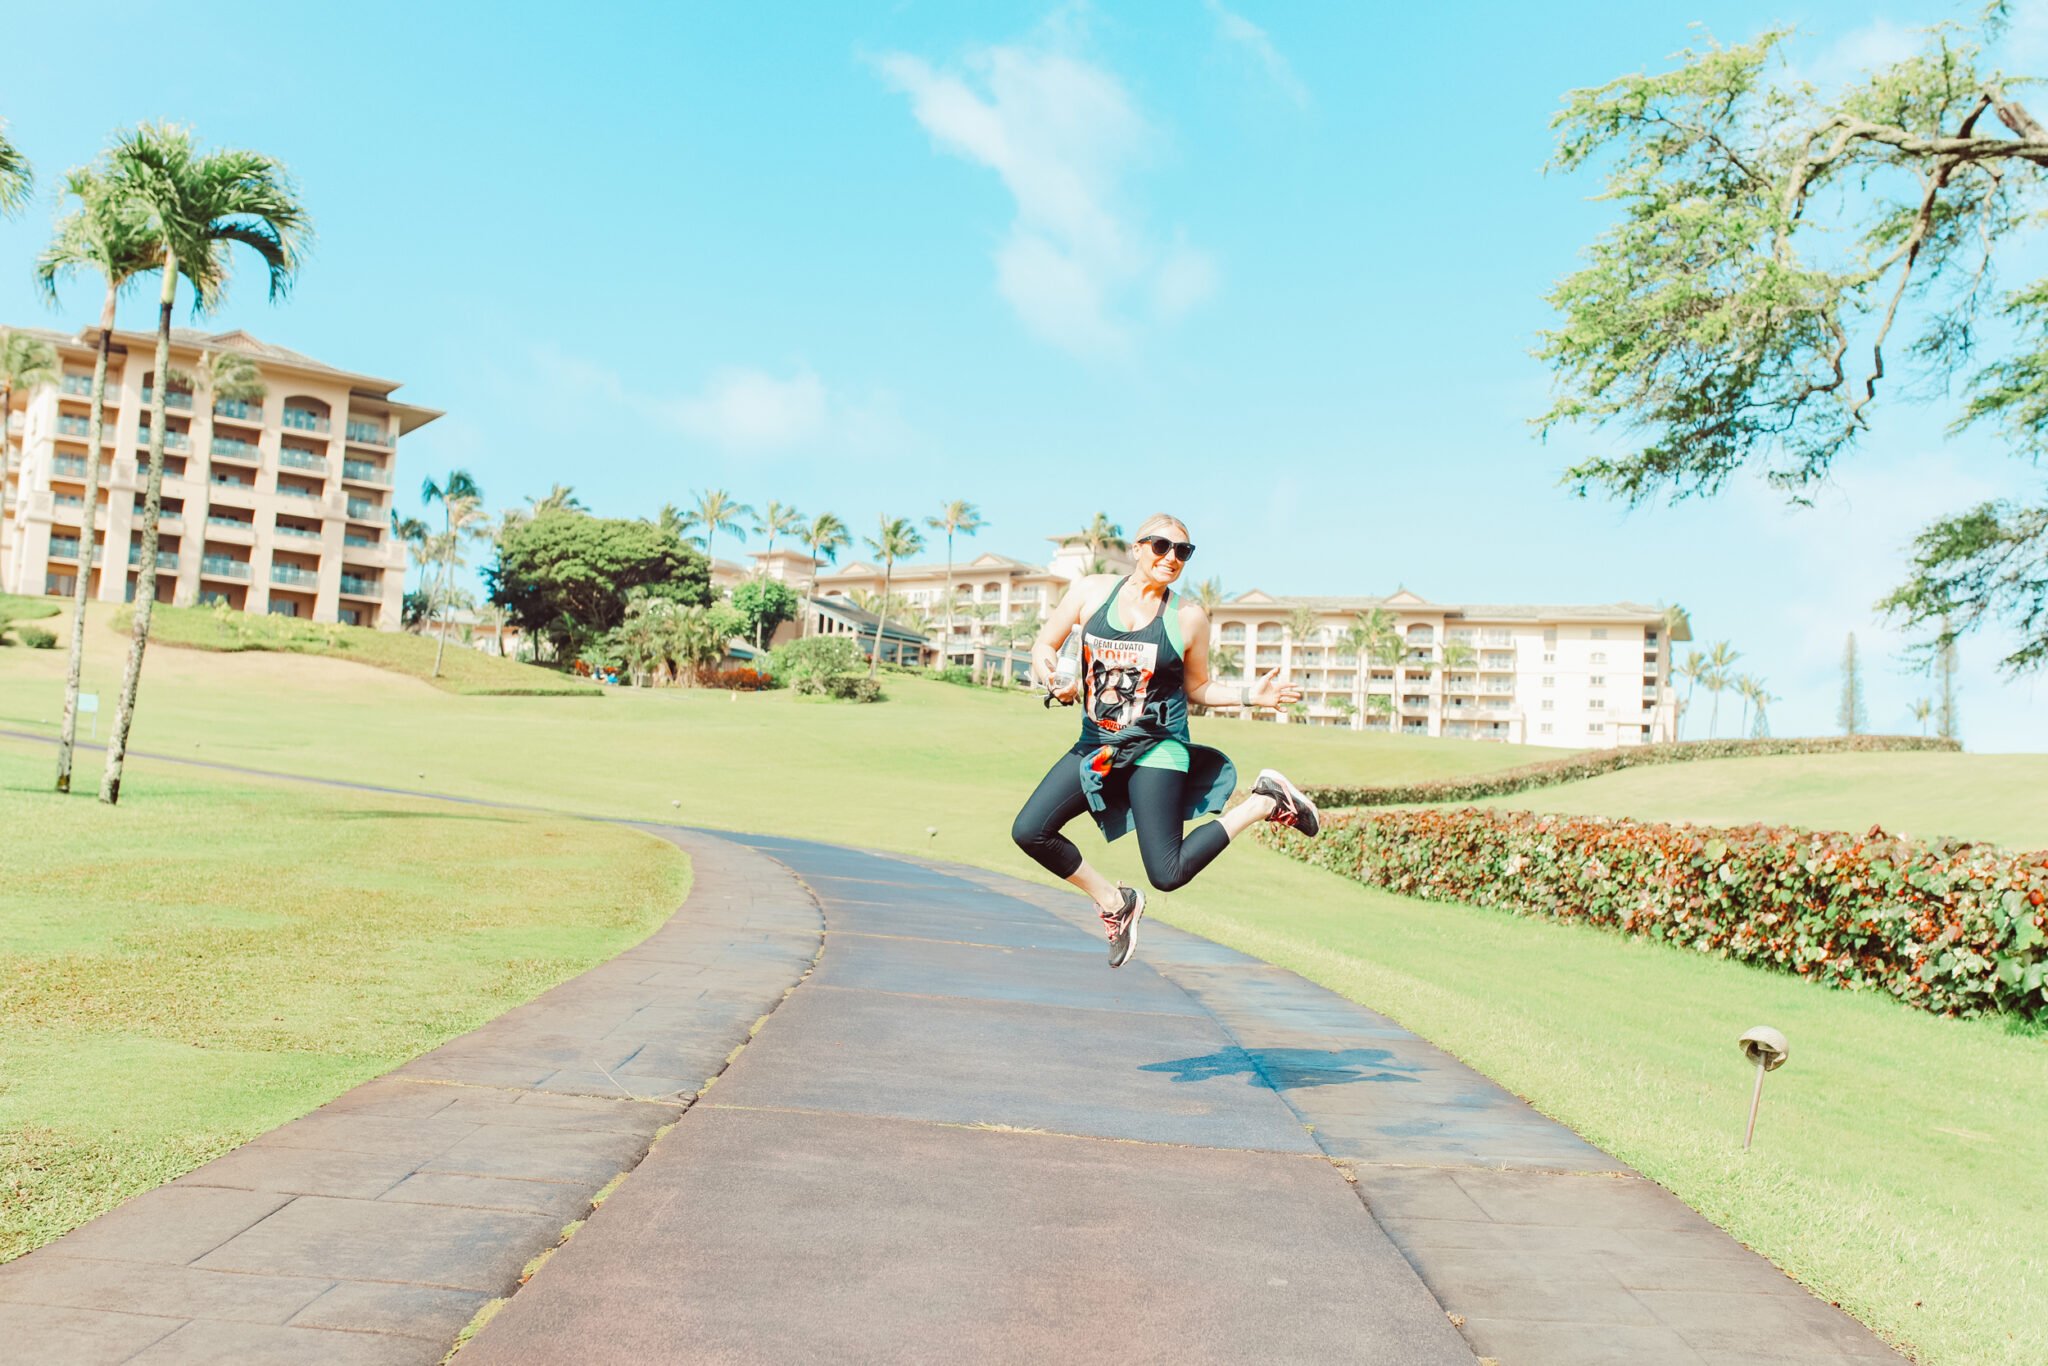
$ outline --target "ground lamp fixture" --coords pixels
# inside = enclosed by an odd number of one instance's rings
[[[1765,1073],[1783,1065],[1789,1057],[1789,1044],[1781,1032],[1767,1026],[1757,1026],[1744,1033],[1739,1040],[1739,1049],[1756,1067],[1756,1076],[1743,1147],[1746,1152],[1751,1145]]]

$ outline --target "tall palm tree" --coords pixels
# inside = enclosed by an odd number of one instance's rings
[[[1220,579],[1212,576],[1196,583],[1187,595],[1204,609],[1204,613],[1213,616],[1224,600],[1225,594]]]
[[[34,177],[30,163],[6,134],[6,122],[0,118],[0,216],[12,217],[28,204],[33,197]]]
[[[872,552],[883,559],[885,570],[883,598],[886,604],[893,575],[893,566],[896,559],[918,553],[924,546],[923,538],[908,518],[893,518],[881,513],[878,522],[878,536],[862,538]],[[881,643],[886,613],[877,613],[875,642],[870,662],[869,679],[875,679],[878,674]]]
[[[393,540],[406,546],[410,552],[410,563],[422,569],[421,592],[426,590],[424,546],[432,531],[428,523],[418,518],[402,518],[394,507],[390,514],[390,529]]]
[[[659,511],[654,523],[658,530],[666,537],[676,541],[683,541],[687,539],[687,516],[678,505],[671,502],[663,505]]]
[[[850,544],[850,533],[841,519],[829,512],[816,516],[801,532],[808,546],[812,565],[805,596],[807,600],[815,596],[818,561],[822,558],[836,562],[837,553]],[[807,633],[810,615],[806,607],[802,634]]]
[[[255,253],[266,270],[272,302],[288,294],[311,235],[310,220],[282,163],[256,152],[231,150],[200,154],[189,130],[168,124],[145,124],[118,138],[108,155],[107,179],[114,193],[140,210],[163,250],[157,266],[162,278],[155,357],[148,475],[130,651],[108,747],[99,798],[116,804],[156,592],[171,317],[181,276],[193,286],[195,312],[211,312],[222,299],[232,272],[231,248],[237,244]]]
[[[699,493],[697,507],[684,511],[682,524],[686,529],[701,530],[701,546],[708,562],[715,564],[712,545],[716,533],[721,530],[729,531],[743,538],[742,519],[755,516],[751,507],[732,500],[725,490],[710,490]]]
[[[1688,686],[1686,695],[1678,710],[1677,729],[1681,740],[1684,716],[1690,711],[1694,690],[1710,671],[1709,659],[1697,649],[1688,651],[1683,661],[1673,668],[1673,677],[1687,681]]]
[[[1368,669],[1367,653],[1374,639],[1366,613],[1357,613],[1350,626],[1338,634],[1334,642],[1336,648],[1354,661],[1354,678],[1353,697],[1347,700],[1346,716],[1351,728],[1357,730],[1363,727],[1363,700]]]
[[[1707,657],[1707,671],[1701,681],[1705,683],[1713,697],[1713,707],[1710,716],[1710,738],[1713,738],[1717,725],[1718,703],[1720,693],[1733,683],[1732,665],[1742,656],[1740,652],[1732,649],[1729,642],[1724,640],[1713,645]]]
[[[1780,699],[1759,687],[1752,699],[1756,709],[1756,717],[1751,732],[1751,738],[1766,738],[1770,733],[1767,718],[1767,709],[1769,705]]]
[[[985,524],[977,508],[971,503],[957,500],[944,505],[939,516],[925,518],[927,528],[945,533],[946,541],[945,613],[941,664],[945,662],[952,645],[954,607],[953,570],[955,533],[974,535]]]
[[[798,531],[803,525],[803,515],[794,507],[771,500],[762,512],[756,516],[753,527],[754,534],[767,536],[766,554],[772,556],[776,539],[783,534]]]
[[[463,513],[467,531],[476,531],[483,494],[472,475],[464,469],[454,469],[440,482],[429,476],[421,482],[421,502],[428,508],[438,501],[444,510],[444,530],[441,537],[428,541],[427,553],[430,560],[441,564],[442,572],[437,597],[448,598],[459,545],[455,522],[458,509]],[[445,610],[441,616],[435,660],[430,677],[438,677],[445,647],[447,616]]]
[[[558,483],[552,486],[548,494],[539,498],[528,497],[532,517],[543,513],[553,511],[588,512],[587,507],[575,496],[572,486]]]
[[[1926,736],[1928,723],[1933,714],[1934,706],[1932,699],[1922,697],[1911,703],[1910,712],[1912,718],[1920,724],[1922,737]]]
[[[1738,728],[1738,736],[1747,732],[1750,708],[1759,692],[1763,690],[1763,681],[1751,675],[1744,674],[1735,677],[1733,683],[1736,691],[1742,700],[1742,710]]]
[[[91,390],[84,506],[96,509],[99,501],[106,381],[117,300],[137,278],[162,260],[162,245],[142,210],[118,193],[104,174],[80,167],[67,175],[63,195],[78,205],[58,221],[51,241],[37,259],[36,278],[48,305],[57,307],[59,282],[87,269],[100,275],[104,283]],[[84,643],[85,608],[97,542],[90,527],[84,530],[74,586],[74,606],[56,778],[57,792],[70,791]]]
[[[1103,557],[1106,551],[1128,552],[1130,548],[1120,526],[1108,521],[1105,513],[1098,511],[1089,525],[1077,533],[1061,538],[1061,546],[1080,544],[1090,552],[1089,573],[1103,572],[1107,569]]]
[[[31,393],[44,384],[55,383],[61,377],[61,364],[57,351],[48,343],[17,331],[0,332],[0,526],[4,526],[6,515],[6,477],[13,464],[10,441],[12,400],[16,391]]]

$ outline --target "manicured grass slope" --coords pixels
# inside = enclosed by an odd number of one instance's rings
[[[21,622],[35,621],[55,615],[64,608],[62,600],[46,597],[24,597],[0,592],[0,621],[10,620]]]
[[[279,784],[224,780],[138,761],[119,807],[49,794],[50,747],[0,741],[0,825],[7,849],[0,900],[0,1262],[47,1241],[127,1197],[173,1177],[502,1012],[642,939],[678,905],[687,888],[687,861],[669,845],[617,826]]]
[[[1763,821],[1813,828],[1860,832],[1876,822],[1890,832],[1926,837],[1948,835],[2024,849],[2048,848],[2048,754],[1991,755],[1922,753],[1760,757],[1624,770],[1573,784],[1487,799],[1475,804],[1497,808],[1726,825]]]
[[[378,667],[425,680],[446,691],[461,694],[505,694],[594,697],[601,691],[595,685],[564,674],[478,652],[451,638],[440,656],[439,674],[435,674],[436,637],[303,621],[292,618],[159,605],[151,615],[151,644],[217,651],[268,651],[323,655]],[[127,612],[112,613],[110,625],[125,634],[130,628]],[[105,611],[95,608],[88,621]]]

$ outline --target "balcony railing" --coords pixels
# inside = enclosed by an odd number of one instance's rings
[[[167,409],[192,410],[194,402],[193,395],[187,391],[168,391],[165,396],[165,405]],[[142,401],[145,406],[152,405],[154,401],[154,389],[146,385],[142,392]]]
[[[49,556],[56,558],[75,560],[79,557],[81,542],[79,538],[60,538],[52,537],[49,543]]]
[[[83,509],[84,501],[82,495],[62,494],[57,494],[53,496],[54,507]]]
[[[275,528],[278,535],[303,539],[320,540],[323,534],[318,530],[282,524],[278,524]]]
[[[280,482],[277,486],[277,492],[282,495],[309,500],[314,500],[320,497],[319,491],[296,485],[287,484]]]
[[[234,560],[226,557],[204,556],[201,562],[201,573],[211,576],[247,580],[250,576],[249,562]]]
[[[224,457],[256,464],[259,459],[259,448],[256,444],[233,438],[215,435],[210,442],[210,453],[215,456]]]
[[[281,449],[279,455],[279,464],[293,468],[309,470],[324,471],[326,467],[326,457],[318,453],[286,446]]]
[[[86,460],[82,457],[60,455],[53,458],[53,473],[57,475],[66,475],[83,478],[86,472]]]
[[[59,389],[62,394],[89,398],[92,390],[92,376],[71,374],[66,373],[59,382]]]
[[[344,536],[344,545],[348,547],[361,548],[376,548],[380,543],[376,539],[359,535],[348,531]]]
[[[253,482],[240,480],[224,474],[213,474],[209,481],[214,488],[230,490],[248,494],[252,494],[256,491]]]
[[[213,410],[216,416],[240,422],[261,423],[263,416],[263,406],[260,401],[252,402],[244,400],[220,400],[215,403]]]
[[[157,568],[175,570],[178,566],[180,556],[175,552],[158,551],[157,558]],[[128,556],[128,563],[131,567],[138,566],[141,560],[140,546],[130,546]]]
[[[210,513],[205,520],[209,526],[218,526],[253,533],[254,529],[253,521],[229,517]]]
[[[357,520],[376,520],[379,516],[379,508],[374,504],[363,500],[349,499],[346,505],[346,513],[349,518]]]
[[[167,429],[164,440],[164,449],[169,450],[189,450],[190,444],[190,433]],[[146,425],[138,428],[137,439],[138,445],[147,446],[151,439],[152,428]]]
[[[384,446],[390,444],[388,430],[380,424],[351,421],[346,424],[345,434],[347,441]]]
[[[288,406],[283,409],[281,417],[281,425],[288,429],[325,434],[331,431],[330,418],[311,411]]]
[[[89,419],[68,415],[60,415],[56,421],[56,430],[63,435],[85,437],[89,435],[90,427]]]
[[[358,576],[343,574],[340,578],[340,592],[353,596],[364,597],[381,597],[381,587],[376,581]]]
[[[343,478],[378,485],[388,485],[390,481],[382,467],[369,462],[350,460],[343,460]]]
[[[273,565],[271,571],[271,580],[276,583],[301,586],[316,586],[318,581],[317,572],[286,565]]]

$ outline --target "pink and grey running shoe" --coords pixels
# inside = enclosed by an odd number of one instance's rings
[[[1253,789],[1254,794],[1270,796],[1275,800],[1274,810],[1266,819],[1271,822],[1292,827],[1311,838],[1318,834],[1320,826],[1319,813],[1314,803],[1282,774],[1272,768],[1260,771]]]
[[[1138,923],[1144,914],[1145,902],[1143,894],[1135,889],[1118,884],[1122,894],[1122,906],[1118,912],[1099,912],[1106,928],[1109,945],[1109,965],[1115,969],[1128,961],[1134,951]]]

